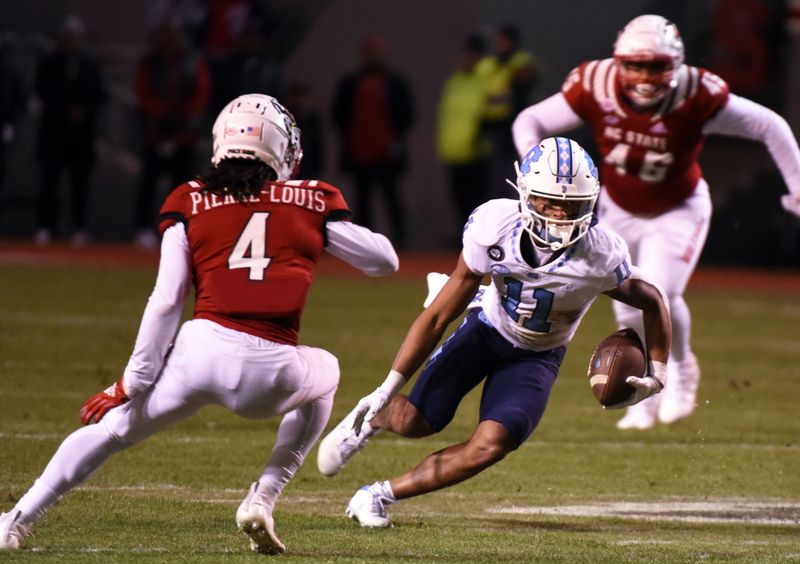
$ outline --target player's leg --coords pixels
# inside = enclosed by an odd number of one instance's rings
[[[394,502],[444,488],[471,478],[503,458],[528,438],[538,424],[544,412],[554,382],[565,351],[563,347],[541,353],[533,353],[515,348],[498,336],[490,347],[502,363],[487,378],[481,401],[480,423],[468,441],[445,448],[428,456],[414,468],[388,481],[380,481],[360,489],[352,498],[347,511],[348,515],[366,527],[385,527],[391,525],[386,508]],[[424,415],[430,404],[421,401],[412,393],[411,402],[419,404],[418,410]],[[428,417],[435,430],[442,428],[435,411]]]
[[[388,481],[380,481],[361,487],[350,500],[346,512],[349,517],[359,522],[362,527],[379,528],[392,526],[387,507],[399,500],[438,490],[461,482],[474,476],[503,458],[518,446],[517,439],[502,425],[495,421],[487,420],[479,423],[469,440],[449,447],[429,455],[410,471]]]
[[[698,261],[708,233],[711,215],[711,205],[706,184],[701,181],[696,192],[679,207],[653,220],[654,231],[643,246],[641,267],[653,275],[669,299],[672,322],[672,344],[670,354],[670,370],[659,408],[658,417],[661,422],[669,424],[689,416],[695,408],[700,375],[699,366],[691,347],[691,334],[692,322],[690,312],[684,297],[686,287]]]
[[[317,462],[320,472],[328,476],[336,475],[357,452],[361,451],[378,431],[385,429],[409,438],[416,438],[429,435],[440,430],[450,422],[461,399],[483,379],[488,372],[491,360],[486,349],[486,343],[482,333],[488,328],[480,319],[478,310],[473,310],[462,324],[432,356],[418,378],[409,396],[398,395],[370,422],[364,422],[358,434],[352,429],[356,413],[354,408],[320,443]]]
[[[642,268],[642,262],[645,257],[642,251],[642,244],[652,229],[649,218],[642,218],[631,214],[614,203],[607,194],[603,194],[598,204],[598,214],[602,223],[616,232],[626,241],[631,255],[632,264]],[[656,422],[661,396],[658,394],[625,409],[625,415],[616,423],[619,429],[637,429],[642,430],[652,428]],[[618,329],[633,327],[644,341],[644,331],[641,311],[620,302],[612,300],[612,309]]]
[[[174,378],[168,377],[166,368],[159,381],[149,390],[135,397],[129,402],[109,411],[99,423],[81,427],[65,438],[35,483],[20,499],[10,513],[14,515],[13,520],[0,522],[0,548],[17,548],[21,537],[14,540],[9,533],[9,529],[23,527],[29,533],[31,528],[55,502],[89,477],[112,455],[143,440],[158,431],[194,412],[206,402],[204,398],[186,394],[183,386]]]
[[[272,513],[277,499],[304,461],[307,455],[322,433],[329,419],[339,378],[338,360],[331,354],[321,349],[300,346],[296,348],[296,360],[284,366],[280,379],[284,381],[296,381],[300,383],[298,391],[287,394],[284,401],[279,403],[279,409],[291,409],[282,419],[271,455],[260,476],[251,486],[236,515],[237,526],[250,537],[252,550],[262,553],[280,553],[285,551],[285,546],[277,536]],[[255,389],[251,386],[244,394],[249,395],[280,396],[286,390],[285,386],[275,389]],[[252,409],[248,409],[246,414],[253,415]]]

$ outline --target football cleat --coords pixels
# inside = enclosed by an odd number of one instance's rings
[[[677,370],[670,372],[658,412],[658,418],[661,423],[671,424],[688,417],[692,414],[696,406],[696,399],[701,373],[695,356],[693,354],[690,358],[676,365]]]
[[[616,427],[621,430],[645,430],[650,429],[655,426],[660,400],[660,394],[656,394],[636,404],[632,405],[627,408],[625,416],[616,422]]]
[[[20,521],[21,512],[17,511],[13,511],[0,514],[0,550],[14,550],[19,549],[22,540],[31,534],[32,528],[32,524],[26,524]]]
[[[318,450],[317,462],[319,471],[326,476],[334,476],[342,470],[352,456],[361,451],[369,441],[378,431],[367,424],[363,424],[360,435],[356,435],[353,428],[356,410],[354,409],[321,441]]]
[[[346,510],[346,515],[350,518],[359,522],[362,527],[371,528],[386,528],[392,526],[391,521],[388,516],[387,508],[392,501],[373,490],[373,486],[362,486],[351,499]]]
[[[238,508],[236,515],[236,522],[239,531],[247,535],[250,540],[250,547],[252,551],[263,554],[277,554],[284,553],[286,549],[284,544],[280,540],[275,532],[272,510],[273,505],[261,491],[259,482],[254,482],[247,495]]]

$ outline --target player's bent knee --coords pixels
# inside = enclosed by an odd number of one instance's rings
[[[390,429],[394,432],[402,436],[409,438],[420,438],[428,436],[436,432],[431,425],[421,414],[415,406],[408,401],[407,396],[400,395],[394,397],[390,406]]]

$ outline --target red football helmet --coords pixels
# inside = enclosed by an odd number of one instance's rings
[[[614,55],[618,71],[617,75],[624,94],[639,106],[647,107],[658,104],[677,82],[677,72],[683,64],[684,56],[684,46],[676,25],[659,15],[643,15],[635,18],[628,23],[619,34],[614,46]]]

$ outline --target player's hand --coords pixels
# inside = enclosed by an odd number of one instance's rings
[[[650,373],[644,377],[629,376],[625,381],[634,388],[634,392],[625,401],[609,406],[603,407],[606,409],[619,409],[633,405],[662,391],[666,382],[666,364],[652,360],[651,365]]]
[[[800,217],[800,192],[796,192],[798,193],[784,195],[781,199],[781,202],[785,210],[794,215]]]
[[[355,417],[353,424],[353,430],[356,435],[360,435],[361,430],[363,423],[371,421],[379,411],[385,407],[391,399],[390,391],[379,386],[375,391],[361,399],[356,406]]]
[[[99,422],[109,410],[122,404],[130,400],[126,394],[122,385],[123,378],[121,376],[120,379],[103,391],[89,398],[83,405],[80,410],[80,417],[82,425]]]

